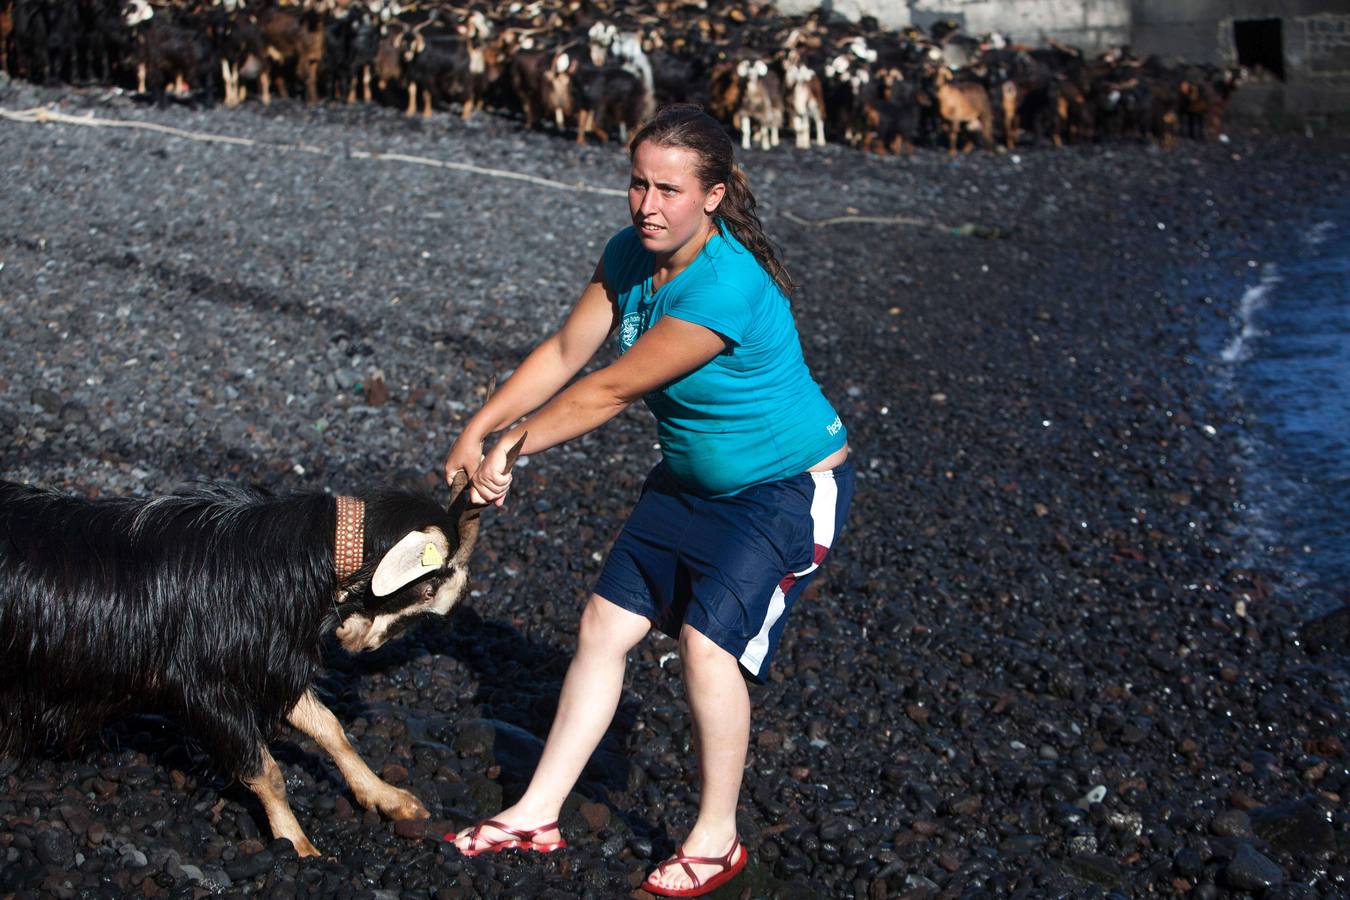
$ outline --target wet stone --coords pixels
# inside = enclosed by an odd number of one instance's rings
[[[1083,854],[1074,857],[1066,862],[1064,867],[1067,872],[1078,878],[1105,888],[1113,888],[1121,883],[1122,873],[1119,865],[1109,858],[1093,854]]]
[[[1229,810],[1216,815],[1211,824],[1211,829],[1214,834],[1224,837],[1236,838],[1253,836],[1252,823],[1247,813],[1240,810]]]
[[[1334,851],[1336,846],[1336,836],[1328,815],[1309,802],[1297,801],[1289,803],[1255,809],[1250,812],[1251,830],[1273,846],[1291,853],[1324,854]]]
[[[1278,865],[1254,849],[1250,844],[1242,843],[1238,847],[1232,858],[1224,868],[1222,874],[1223,884],[1236,890],[1256,892],[1267,889],[1283,882],[1285,878],[1283,871]]]
[[[74,848],[70,833],[62,828],[48,828],[39,831],[34,840],[34,850],[38,859],[47,865],[70,869],[74,859]]]

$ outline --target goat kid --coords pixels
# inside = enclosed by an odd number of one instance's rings
[[[796,148],[807,149],[811,144],[811,128],[814,127],[817,146],[824,146],[826,142],[824,125],[825,113],[824,91],[820,79],[814,70],[802,61],[790,57],[786,69],[786,82],[789,94]]]
[[[237,487],[218,486],[158,499],[85,499],[0,481],[0,753],[29,754],[45,744],[74,741],[113,717],[135,713],[167,714],[209,750],[218,766],[257,795],[274,836],[288,838],[302,856],[318,856],[287,802],[283,774],[265,743],[285,720],[312,739],[333,758],[360,804],[395,819],[427,818],[429,813],[413,794],[382,781],[355,752],[337,719],[313,693],[324,634],[332,630],[343,648],[352,653],[375,650],[419,618],[444,617],[464,594],[481,508],[471,506],[461,473],[448,512],[426,498],[394,492],[335,498],[317,492],[273,499]]]
[[[741,132],[743,150],[751,149],[752,138],[757,138],[762,148],[768,150],[778,145],[785,112],[781,79],[763,59],[745,59],[737,64],[736,71],[741,83],[740,102],[735,112],[735,120]]]

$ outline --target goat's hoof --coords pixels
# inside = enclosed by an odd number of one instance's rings
[[[302,836],[298,842],[293,840],[292,844],[299,857],[318,857],[322,856],[321,852],[306,838]]]
[[[406,791],[396,789],[393,793],[376,804],[378,809],[385,815],[393,820],[430,819],[430,813],[414,795]]]

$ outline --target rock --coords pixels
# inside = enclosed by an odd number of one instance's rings
[[[765,730],[759,732],[756,736],[756,746],[759,750],[767,752],[777,752],[782,749],[783,743],[783,736],[775,731]]]
[[[1177,874],[1193,881],[1203,870],[1204,864],[1198,853],[1193,849],[1186,847],[1177,851],[1173,858],[1173,867]]]
[[[1075,801],[1074,805],[1083,810],[1087,810],[1092,804],[1100,804],[1104,799],[1107,792],[1104,785],[1097,785]]]
[[[418,840],[434,836],[439,838],[439,834],[432,835],[428,830],[428,823],[432,820],[422,819],[403,819],[393,822],[394,832],[401,838]]]
[[[73,865],[74,849],[70,834],[65,828],[51,827],[39,830],[33,843],[37,857],[45,865],[68,869]]]
[[[587,827],[593,832],[599,832],[608,826],[610,819],[610,812],[609,807],[602,803],[584,802],[578,806],[578,812],[585,821]]]
[[[1342,606],[1336,610],[1304,623],[1300,630],[1304,641],[1311,651],[1320,653],[1333,652],[1343,654],[1350,652],[1350,606]]]
[[[83,837],[87,834],[92,823],[92,815],[84,807],[71,804],[67,804],[59,807],[59,813],[72,834],[78,837]]]
[[[1319,855],[1335,852],[1336,846],[1336,836],[1328,814],[1307,801],[1293,801],[1288,803],[1254,809],[1250,814],[1251,831],[1273,846],[1286,852]]]
[[[1123,880],[1120,867],[1112,860],[1106,857],[1093,854],[1079,854],[1065,862],[1064,870],[1079,879],[1110,889],[1121,885]]]
[[[1256,851],[1250,844],[1240,842],[1232,858],[1222,870],[1221,879],[1225,886],[1241,891],[1258,892],[1280,884],[1285,880],[1283,870],[1269,859]]]
[[[370,406],[380,406],[389,402],[391,396],[383,372],[377,371],[371,373],[364,384],[365,397],[366,403]]]
[[[1240,810],[1227,810],[1216,815],[1211,823],[1211,829],[1213,833],[1220,836],[1234,838],[1251,837],[1253,833],[1251,821],[1247,813]]]
[[[270,871],[274,862],[274,856],[268,850],[261,850],[255,853],[238,858],[233,862],[225,866],[225,872],[233,882],[248,881],[258,877]]]
[[[998,846],[999,853],[1013,855],[1037,851],[1045,842],[1044,838],[1038,835],[1027,834],[1013,836],[1001,842]]]
[[[59,394],[47,388],[35,388],[30,393],[29,401],[34,405],[40,407],[43,411],[54,414],[59,412],[63,402]]]

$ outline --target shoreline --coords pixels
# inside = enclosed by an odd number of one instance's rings
[[[1236,451],[1242,411],[1223,407],[1204,333],[1240,300],[1227,288],[1319,198],[1346,188],[1350,142],[1242,132],[1227,144],[1029,148],[1012,155],[867,157],[839,148],[742,154],[768,227],[801,285],[794,307],[809,365],[851,430],[860,481],[850,524],[810,597],[795,611],[769,683],[758,690],[742,817],[755,896],[1038,896],[1077,891],[1245,896],[1302,883],[1322,897],[1349,889],[1344,646],[1311,654],[1277,574],[1238,565]],[[0,181],[17,215],[1,224],[0,475],[84,493],[156,494],[197,476],[336,490],[381,475],[425,485],[489,374],[506,372],[566,309],[608,235],[623,225],[622,201],[440,170],[200,143],[146,133],[0,122]],[[410,895],[489,896],[507,892],[626,894],[688,827],[694,785],[673,643],[654,637],[634,652],[619,715],[562,826],[574,851],[563,859],[458,859],[434,840],[517,791],[550,720],[577,608],[654,455],[647,414],[633,410],[589,438],[529,461],[517,478],[515,502],[487,523],[472,576],[479,590],[450,626],[357,661],[335,655],[324,690],[371,767],[398,766],[437,818],[423,830],[362,818],[341,779],[306,741],[276,741],[300,822],[331,859],[301,865],[269,842],[259,811],[164,723],[135,719],[73,758],[0,766],[0,893],[35,891],[59,870],[77,891],[106,877],[127,890],[200,891],[224,878],[238,891],[302,887],[310,897],[383,889]],[[394,113],[336,108],[145,109],[52,90],[37,98],[192,130],[497,166],[600,188],[621,184],[627,164],[617,147],[575,146],[501,121],[408,123]],[[373,405],[363,386],[378,368],[393,398]]]
[[[1306,227],[1290,229],[1271,245],[1243,286],[1227,335],[1219,335],[1219,391],[1245,413],[1237,463],[1243,474],[1243,518],[1252,557],[1285,572],[1284,584],[1295,593],[1302,620],[1315,620],[1347,605],[1350,595],[1336,591],[1343,563],[1336,557],[1335,500],[1312,497],[1317,481],[1337,471],[1335,462],[1316,455],[1329,452],[1335,441],[1334,413],[1323,414],[1320,430],[1314,427],[1306,434],[1288,418],[1310,416],[1319,383],[1331,375],[1335,357],[1300,343],[1315,338],[1314,326],[1303,321],[1311,310],[1328,310],[1332,298],[1319,279],[1331,277],[1318,267],[1341,258],[1338,250],[1325,257],[1322,247],[1331,235],[1339,237],[1350,222],[1350,208],[1330,196],[1311,207]],[[1336,329],[1335,314],[1323,326]],[[1324,336],[1327,341],[1336,341],[1335,329]]]

